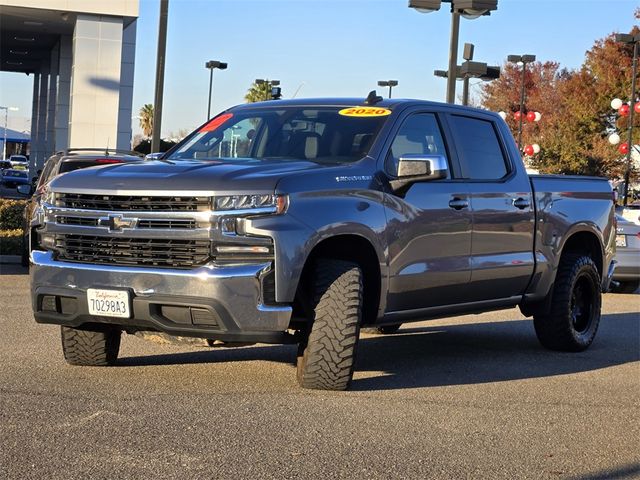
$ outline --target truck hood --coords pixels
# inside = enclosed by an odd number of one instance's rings
[[[172,192],[188,192],[192,195],[209,196],[215,194],[232,194],[239,191],[266,192],[273,192],[279,180],[285,176],[310,170],[327,168],[308,161],[259,161],[251,159],[238,159],[234,161],[150,161],[95,167],[77,170],[57,177],[51,182],[50,187],[55,192],[122,195],[132,195],[143,193],[147,195],[160,195]]]

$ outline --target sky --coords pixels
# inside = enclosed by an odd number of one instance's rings
[[[447,80],[433,76],[434,69],[447,70],[451,18],[445,3],[439,12],[423,14],[409,8],[407,0],[170,0],[162,127],[163,137],[182,129],[191,130],[206,120],[209,74],[203,65],[210,59],[229,63],[228,70],[214,72],[212,112],[217,112],[244,101],[244,95],[255,78],[280,79],[283,97],[365,97],[370,90],[377,88],[377,81],[391,79],[400,81],[393,91],[394,97],[444,101]],[[629,32],[636,22],[633,16],[639,0],[498,0],[498,11],[474,20],[461,19],[459,64],[463,43],[475,43],[475,60],[502,66],[508,54],[535,54],[538,61],[557,61],[565,68],[579,68],[594,41],[614,32]],[[159,11],[158,0],[141,0],[138,24],[133,108],[134,114],[146,103],[153,103]],[[9,127],[18,130],[30,129],[32,77],[13,73],[0,73],[0,105],[19,107],[19,112],[10,112]],[[134,134],[140,132],[138,121],[133,119]],[[479,91],[475,84],[472,94]]]

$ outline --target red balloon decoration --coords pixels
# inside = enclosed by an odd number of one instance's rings
[[[628,143],[624,142],[626,143],[621,143],[618,148],[618,149],[621,154],[627,154],[629,150]]]
[[[521,117],[521,113],[520,111],[516,111],[514,114],[514,119],[517,121],[519,121]]]
[[[526,116],[528,122],[534,122],[536,118],[536,115],[534,111],[529,111]]]
[[[639,114],[640,114],[640,102],[636,102],[638,103],[635,103],[634,108],[635,112]]]
[[[623,104],[619,109],[618,111],[621,116],[626,116],[629,114],[630,110],[630,108],[628,104]]]
[[[524,153],[528,156],[532,156],[534,153],[534,149],[532,145],[526,145],[524,148]]]

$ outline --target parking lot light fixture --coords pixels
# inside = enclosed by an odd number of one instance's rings
[[[205,63],[205,68],[209,69],[210,71],[209,93],[207,119],[208,121],[211,117],[210,113],[211,109],[212,94],[213,72],[214,69],[218,69],[222,70],[227,69],[228,63],[217,61],[212,60]]]
[[[389,89],[389,93],[388,98],[391,98],[392,94],[392,88],[398,85],[398,81],[396,80],[389,80],[385,81],[378,81],[378,86],[384,87],[388,87]]]
[[[461,15],[469,19],[473,19],[485,15],[490,15],[492,11],[497,10],[497,6],[498,0],[409,0],[409,7],[423,13],[429,13],[439,10],[443,1],[451,4],[451,28],[450,37],[449,66],[448,71],[452,72],[456,70],[459,32],[459,24]],[[447,90],[446,99],[447,103],[455,103],[456,75],[447,75]]]
[[[522,151],[522,134],[524,114],[525,90],[525,84],[526,64],[534,62],[536,60],[536,56],[531,54],[526,54],[524,55],[508,55],[507,60],[509,62],[523,65],[522,66],[522,76],[520,96],[520,106],[518,120],[519,124],[518,131],[518,148]]]
[[[627,207],[628,199],[629,185],[631,166],[631,156],[633,147],[633,129],[635,106],[637,99],[636,88],[636,84],[638,57],[638,45],[640,42],[640,34],[633,35],[629,34],[615,34],[615,42],[633,45],[632,77],[628,129],[628,144],[626,163],[626,167],[624,177],[624,190],[623,205]]]

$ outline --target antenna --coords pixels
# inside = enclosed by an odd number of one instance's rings
[[[383,100],[383,97],[377,95],[377,94],[376,90],[371,90],[373,91],[370,91],[364,103],[368,105],[373,105]]]
[[[109,154],[109,142],[110,138],[108,136],[107,141],[105,152],[105,156],[108,156]]]

